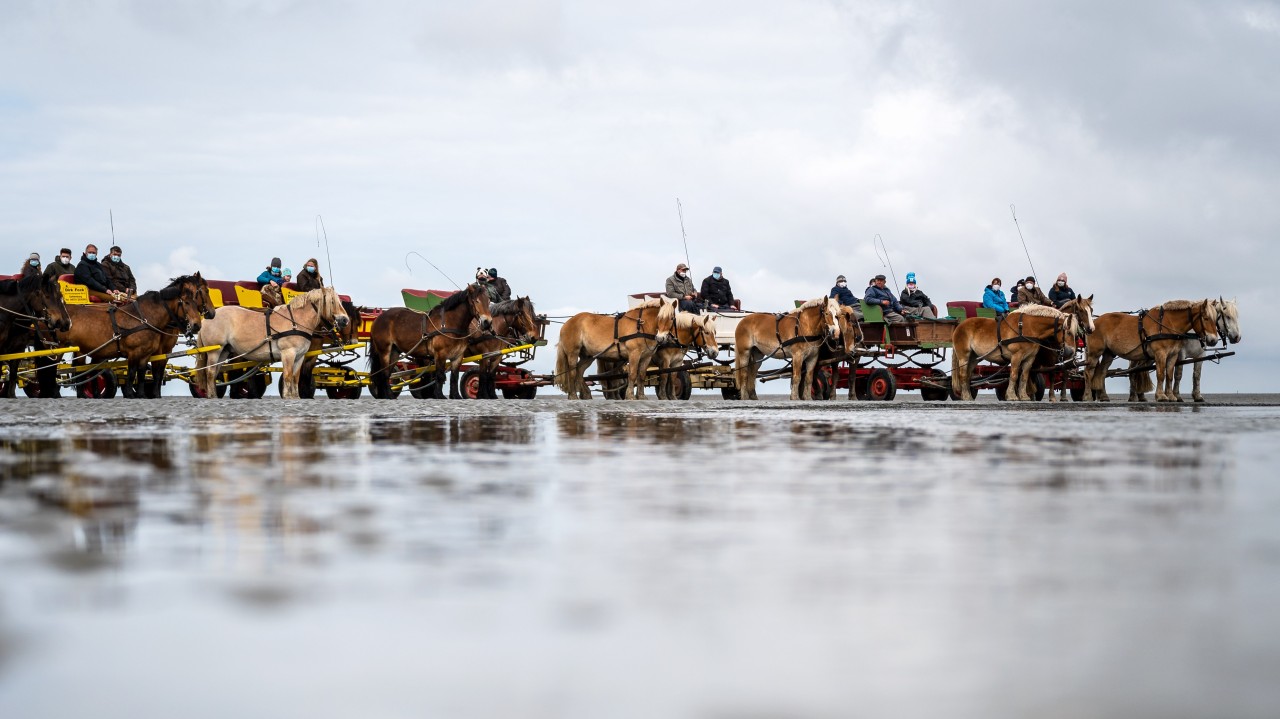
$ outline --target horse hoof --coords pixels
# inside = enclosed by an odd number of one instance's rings
[[[1203,397],[1195,397],[1194,396],[1193,401],[1197,403],[1204,403],[1205,401]]]

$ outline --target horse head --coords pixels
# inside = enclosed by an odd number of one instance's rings
[[[490,308],[490,301],[487,290],[478,283],[471,283],[467,288],[465,297],[471,312],[479,320],[481,331],[491,333],[493,324]]]
[[[47,281],[42,279],[37,292],[38,298],[37,302],[41,305],[39,314],[49,328],[54,331],[65,331],[70,329],[72,324],[69,312],[66,307],[60,284],[56,277],[50,277]],[[33,306],[33,315],[37,314]]]
[[[841,306],[836,298],[827,297],[821,304],[821,311],[820,320],[826,327],[828,336],[835,338],[840,338],[841,334],[840,324],[838,318],[841,313]]]
[[[700,352],[712,360],[718,356],[719,347],[716,336],[716,314],[707,314],[705,315],[694,315],[690,325],[692,333],[692,343]]]
[[[157,296],[169,315],[171,324],[179,329],[185,334],[193,334],[199,332],[204,313],[201,309],[196,286],[191,281],[191,276],[182,276],[171,280],[170,284],[157,293],[148,292],[138,299],[143,300]]]
[[[330,287],[308,291],[304,296],[312,303],[322,321],[330,323],[338,329],[340,333],[349,324],[350,319],[344,307],[341,299],[334,288]]]
[[[178,279],[184,280],[191,293],[190,297],[198,312],[206,319],[214,319],[216,308],[209,293],[209,289],[207,283],[198,271],[192,275],[183,277]]]
[[[1241,340],[1241,334],[1238,321],[1238,308],[1236,298],[1228,301],[1220,296],[1214,303],[1218,316],[1217,324],[1220,337],[1224,337],[1229,344],[1238,344]]]
[[[674,298],[662,297],[658,309],[655,335],[658,343],[664,345],[671,343],[673,338],[677,336],[677,328],[678,300]]]
[[[1092,334],[1095,329],[1092,310],[1093,294],[1087,297],[1079,296],[1075,299],[1063,305],[1064,310],[1070,304],[1071,310],[1077,318],[1079,329],[1085,335]]]
[[[1198,303],[1199,311],[1193,316],[1191,330],[1200,336],[1203,342],[1209,345],[1216,344],[1220,337],[1220,315],[1218,303],[1210,299],[1205,299]]]
[[[540,325],[531,300],[527,296],[518,298],[513,302],[514,312],[513,320],[509,325],[509,330],[515,331],[514,337],[524,344],[533,344],[538,338]]]
[[[854,309],[848,306],[840,306],[838,317],[843,348],[846,355],[852,355],[856,348],[857,343],[861,341],[861,332]]]

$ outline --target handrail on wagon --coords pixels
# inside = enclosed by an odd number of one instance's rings
[[[496,356],[504,356],[508,354],[533,348],[534,344],[523,344],[503,349],[463,358],[457,361],[458,365],[477,361]],[[429,372],[435,372],[435,364],[391,373],[390,377],[395,378],[406,376],[418,377]]]
[[[0,355],[0,362],[4,362],[23,359],[64,354],[70,352],[74,353],[79,351],[79,347],[74,346],[51,349],[37,350],[5,355]]]

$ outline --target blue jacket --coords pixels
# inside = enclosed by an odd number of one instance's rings
[[[898,300],[888,288],[878,288],[874,284],[867,287],[865,294],[865,299],[869,304],[883,307],[882,302],[886,300],[891,301],[890,310],[897,312],[901,312],[901,306]]]
[[[1009,305],[1002,290],[996,290],[989,285],[985,288],[983,302],[983,307],[995,310],[1001,313],[1005,313],[1009,312]]]
[[[256,281],[263,285],[266,285],[273,281],[274,281],[283,286],[284,282],[283,274],[279,275],[274,275],[269,267],[265,271],[258,276]]]
[[[840,306],[858,306],[858,301],[855,295],[847,286],[842,288],[837,285],[832,287],[828,297],[837,298]]]

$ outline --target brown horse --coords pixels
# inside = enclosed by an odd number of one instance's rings
[[[1133,361],[1154,360],[1156,375],[1156,402],[1178,401],[1174,384],[1176,375],[1175,367],[1187,340],[1197,339],[1212,345],[1219,340],[1218,307],[1211,299],[1196,301],[1174,300],[1136,314],[1120,313],[1107,313],[1097,319],[1097,331],[1088,345],[1088,356],[1085,374],[1085,400],[1110,401],[1104,385],[1110,363],[1117,357]]]
[[[539,338],[541,324],[529,297],[519,297],[514,300],[491,303],[490,308],[493,323],[491,333],[485,333],[480,329],[478,320],[472,320],[472,334],[478,338],[470,342],[464,354],[469,357],[478,354],[485,356],[479,361],[480,383],[477,398],[496,399],[497,395],[495,384],[496,370],[503,358],[500,351],[509,347],[536,342]],[[450,378],[451,394],[456,393],[460,396],[466,396],[458,387],[459,367],[453,367]]]
[[[204,324],[199,333],[199,346],[218,345],[222,350],[198,355],[196,365],[197,382],[204,397],[216,398],[216,379],[219,366],[225,362],[246,361],[265,363],[280,361],[283,369],[282,398],[298,399],[302,364],[316,334],[331,325],[343,328],[349,324],[349,319],[334,288],[323,288],[299,294],[286,304],[277,306],[265,312],[239,306],[229,305],[218,308],[214,318]]]
[[[999,319],[977,317],[964,320],[957,327],[953,335],[952,364],[952,392],[959,399],[971,401],[975,397],[970,383],[974,368],[980,360],[1010,366],[1006,398],[1013,400],[1031,400],[1032,370],[1035,359],[1042,349],[1057,354],[1074,345],[1076,336],[1093,331],[1092,296],[1079,298],[1064,305],[1064,311],[1041,305],[1025,305]]]
[[[678,367],[690,351],[714,360],[717,356],[719,348],[716,339],[716,314],[696,315],[689,312],[678,312],[676,319],[676,330],[673,344],[663,345],[655,352],[653,365],[660,369],[668,369]],[[658,375],[657,398],[667,400],[678,399],[675,373],[668,372]]]
[[[46,329],[55,331],[70,329],[71,321],[57,279],[52,277],[46,281],[39,275],[27,275],[12,283],[13,295],[0,290],[0,355],[20,353],[37,341],[41,324]],[[12,360],[7,363],[7,378],[0,386],[0,397],[11,398],[15,396],[20,360]]]
[[[333,345],[349,345],[358,342],[357,334],[361,321],[361,309],[348,300],[341,300],[343,310],[349,321],[341,327],[337,326],[336,322],[320,328],[313,338],[308,353]],[[305,357],[299,378],[299,398],[312,399],[315,393],[315,382],[313,372],[316,365],[323,360],[331,366],[339,367],[343,366],[343,362],[334,361],[334,354],[328,354],[324,357],[320,356]],[[350,358],[355,357],[353,353],[346,356]]]
[[[670,341],[674,334],[676,321],[676,299],[662,297],[649,299],[639,306],[613,316],[582,312],[569,319],[562,328],[557,346],[556,383],[571,399],[590,399],[591,395],[583,377],[587,368],[596,360],[625,360],[629,368],[625,398],[643,399],[645,374],[659,346]]]
[[[170,285],[158,291],[148,291],[133,301],[119,306],[98,304],[68,306],[72,326],[68,330],[56,332],[57,341],[64,346],[77,346],[87,361],[97,362],[120,357],[125,358],[127,369],[122,394],[127,398],[158,397],[163,383],[167,359],[150,360],[151,356],[171,353],[181,335],[194,333],[201,328],[201,318],[213,317],[213,303],[209,297],[207,284],[198,272],[172,279]],[[149,385],[145,380],[148,362],[153,376]]]
[[[393,308],[384,312],[375,320],[371,329],[369,345],[370,389],[375,398],[392,399],[391,374],[402,356],[410,357],[420,365],[434,364],[431,383],[433,397],[442,399],[447,367],[464,357],[469,342],[474,338],[471,327],[473,320],[479,320],[478,333],[490,332],[493,324],[489,296],[482,285],[474,283],[446,298],[440,305],[425,313],[406,308]],[[458,398],[457,392],[451,392],[452,398]]]
[[[812,379],[820,348],[827,338],[839,338],[842,334],[837,318],[843,313],[835,299],[822,297],[807,302],[792,312],[779,314],[755,313],[746,316],[738,323],[735,335],[736,383],[742,399],[757,399],[756,380],[760,364],[765,360],[774,357],[789,357],[792,371],[791,399],[812,399]]]

